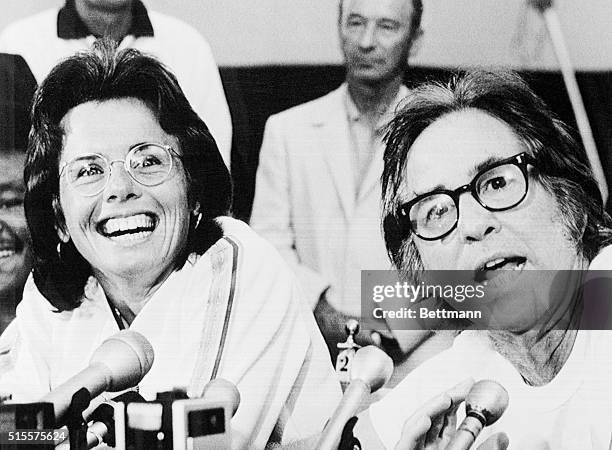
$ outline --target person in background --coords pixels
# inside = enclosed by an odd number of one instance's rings
[[[610,329],[584,330],[584,320],[593,314],[581,285],[568,282],[568,274],[582,274],[585,269],[612,269],[612,219],[607,215],[584,150],[562,124],[515,73],[473,71],[457,77],[450,84],[429,83],[413,90],[387,129],[383,182],[384,231],[387,248],[397,269],[414,281],[431,270],[470,271],[474,283],[485,285],[487,306],[498,323],[482,330],[466,329],[455,338],[452,347],[429,359],[405,377],[402,382],[360,416],[355,432],[365,448],[428,449],[445,448],[465,410],[459,407],[475,380],[495,380],[509,392],[509,406],[499,420],[481,432],[475,446],[488,439],[500,448],[509,448],[588,449],[608,448],[612,438],[611,339]]]
[[[217,67],[209,44],[197,30],[179,19],[148,10],[140,0],[68,0],[60,9],[50,9],[12,23],[0,35],[0,51],[22,55],[40,84],[55,64],[78,51],[88,49],[97,38],[109,36],[120,43],[120,48],[134,48],[156,56],[175,73],[182,88],[195,111],[205,120],[217,142],[225,163],[229,168],[232,136],[232,127],[229,109]]]
[[[30,240],[23,208],[23,203],[25,188],[23,182],[23,171],[29,126],[29,107],[36,85],[34,78],[24,60],[19,56],[0,53],[0,375],[11,367],[13,362],[12,356],[17,344],[16,327],[10,325],[15,316],[15,309],[22,297],[23,288],[31,268]]]
[[[18,337],[17,328],[14,323],[16,308],[22,297],[24,285],[31,269],[32,261],[29,236],[23,206],[23,202],[25,189],[23,183],[23,170],[25,158],[25,153],[21,151],[14,151],[0,150],[0,206],[0,376],[12,368],[18,343]]]
[[[338,29],[346,70],[346,80],[340,87],[323,97],[272,116],[267,120],[260,154],[251,224],[254,230],[274,244],[296,271],[333,357],[338,351],[336,344],[346,339],[344,328],[348,319],[360,319],[361,269],[390,269],[380,229],[380,180],[383,164],[383,146],[379,127],[389,119],[398,103],[409,91],[403,84],[403,77],[421,34],[422,1],[418,0],[344,0],[339,3]],[[359,344],[380,343],[400,362],[429,333],[419,332],[391,334],[382,321],[375,326],[381,333],[374,332],[362,323],[362,332],[357,336]]]
[[[26,221],[23,208],[25,188],[23,184],[23,170],[25,158],[25,153],[21,151],[14,151],[0,150],[0,206],[0,335],[14,318],[16,306],[21,299],[23,287],[31,269],[31,253]]]
[[[189,387],[192,395],[201,395],[204,384],[216,376],[236,384],[242,400],[232,423],[232,448],[264,448],[268,442],[286,443],[320,432],[342,393],[311,311],[306,307],[292,272],[273,247],[243,223],[227,216],[231,200],[230,176],[207,126],[190,106],[175,77],[157,60],[130,48],[116,53],[111,41],[100,40],[91,51],[68,58],[54,68],[36,92],[32,110],[32,127],[25,170],[25,207],[34,255],[33,276],[28,279],[15,321],[21,341],[13,370],[0,379],[0,385],[19,402],[35,401],[84,368],[99,344],[119,330],[129,328],[144,335],[156,352],[152,368],[139,384],[139,393],[147,399],[178,386]]]

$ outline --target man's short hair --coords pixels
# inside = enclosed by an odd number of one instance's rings
[[[385,130],[385,141],[384,170],[382,178],[383,198],[383,229],[387,250],[395,266],[407,276],[413,276],[423,269],[422,261],[414,244],[414,234],[406,235],[399,224],[398,209],[401,202],[402,187],[405,182],[405,166],[410,148],[421,133],[430,125],[445,115],[467,109],[478,109],[507,124],[523,143],[525,150],[535,158],[537,165],[533,175],[555,198],[569,237],[576,243],[577,251],[590,261],[612,236],[610,218],[605,211],[598,186],[593,176],[586,153],[563,124],[517,74],[507,71],[487,71],[477,70],[455,76],[448,84],[434,82],[424,84],[412,90]]]
[[[410,30],[410,34],[409,39],[412,40],[418,32],[420,30],[423,12],[423,0],[411,0],[413,9],[411,16]],[[343,5],[346,0],[339,0],[339,8],[338,23],[341,24],[343,15]]]

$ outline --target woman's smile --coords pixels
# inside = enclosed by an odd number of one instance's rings
[[[65,243],[70,239],[96,272],[134,277],[156,278],[172,270],[177,255],[185,248],[190,220],[190,209],[187,197],[187,180],[180,158],[178,141],[163,130],[151,110],[143,103],[135,99],[126,98],[114,100],[83,103],[69,111],[62,120],[65,131],[64,145],[59,167],[67,167],[60,179],[60,201],[65,221],[61,235]],[[128,161],[129,167],[142,168],[135,163],[133,149],[140,151],[137,162],[163,171],[159,156],[172,158],[166,178],[152,185],[141,184],[121,163],[111,167],[102,165],[104,161]],[[98,193],[92,194],[82,188],[100,177],[105,174],[106,178]],[[170,146],[175,153],[169,153]],[[76,160],[78,170],[74,170]],[[146,143],[154,144],[147,148]],[[102,156],[96,159],[91,156]]]

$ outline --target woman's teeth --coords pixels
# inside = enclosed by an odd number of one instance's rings
[[[122,243],[129,243],[138,241],[146,238],[153,233],[151,231],[141,231],[137,232],[129,232],[125,234],[117,235],[112,237],[113,240]]]
[[[118,235],[133,234],[137,239],[139,235],[144,234],[151,233],[155,225],[153,218],[145,214],[139,214],[134,216],[109,219],[104,224],[102,230],[105,235]]]

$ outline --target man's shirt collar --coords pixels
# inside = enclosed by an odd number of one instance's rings
[[[397,106],[404,98],[408,93],[408,89],[403,85],[401,85],[396,96],[392,103],[388,105],[386,111],[381,112],[377,127],[380,127],[386,124],[386,123],[393,115]],[[351,96],[347,84],[345,91],[345,106],[348,119],[350,123],[359,121],[362,118],[363,114],[358,108]]]
[[[57,19],[57,34],[59,39],[79,39],[84,38],[92,34],[81,19],[78,14],[73,0],[67,0],[64,6],[60,9]],[[132,35],[135,37],[154,36],[154,31],[145,6],[140,0],[135,0],[132,5],[132,22],[128,31],[127,35]]]

